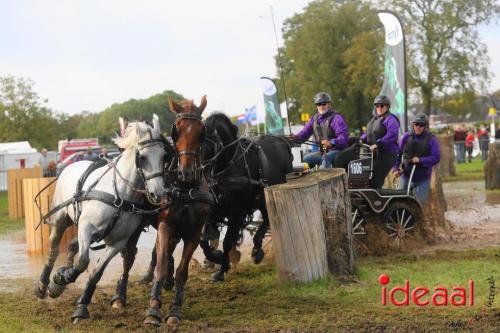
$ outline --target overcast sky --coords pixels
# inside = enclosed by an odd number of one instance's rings
[[[0,75],[10,75],[32,79],[35,83],[34,90],[42,97],[48,99],[48,106],[57,111],[73,114],[86,110],[94,112],[100,111],[114,103],[122,102],[132,98],[145,98],[168,89],[173,90],[199,103],[202,94],[207,94],[209,111],[221,110],[230,115],[242,114],[245,108],[261,103],[262,97],[259,76],[276,76],[273,57],[276,53],[276,43],[270,13],[270,4],[274,9],[275,20],[279,39],[283,20],[302,10],[309,1],[305,0],[254,0],[248,1],[226,0],[194,1],[145,0],[141,1],[109,0],[62,1],[58,0],[0,0]],[[490,70],[495,74],[490,90],[500,89],[500,34],[499,24],[480,28],[482,40],[488,45],[491,62]]]

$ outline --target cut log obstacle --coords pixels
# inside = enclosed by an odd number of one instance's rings
[[[488,160],[484,163],[485,185],[485,189],[500,189],[500,142],[493,142],[495,143],[490,143],[489,148]]]
[[[439,168],[439,172],[441,177],[447,177],[456,175],[456,171],[454,162],[455,158],[454,150],[453,135],[442,134],[437,136],[440,146],[441,157],[440,162],[436,167]]]
[[[8,172],[8,197],[9,217],[13,219],[20,219],[24,217],[23,192],[23,187],[22,183],[23,179],[31,178],[35,178],[42,177],[42,167],[37,167],[33,168],[9,169]]]
[[[35,196],[55,178],[44,178],[24,179],[22,184],[26,231],[26,237],[28,248],[28,253],[32,255],[44,255],[48,254],[49,248],[49,242],[50,228],[48,224],[40,224],[40,212],[34,201]],[[55,187],[55,182],[39,195],[39,202],[42,215],[49,211]],[[77,229],[74,225],[66,229],[60,244],[60,251],[66,251],[68,243],[77,235]]]
[[[287,183],[269,187],[265,189],[266,201],[273,240],[273,247],[279,278],[287,281],[294,280],[308,282],[326,276],[329,272],[337,276],[348,276],[355,272],[352,241],[350,202],[347,184],[347,177],[344,169],[330,169],[320,171],[292,180]]]

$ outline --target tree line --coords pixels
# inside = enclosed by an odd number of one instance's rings
[[[500,7],[495,0],[383,0],[377,1],[349,0],[317,0],[309,3],[303,11],[285,20],[282,30],[284,43],[280,50],[282,62],[276,55],[277,73],[283,72],[283,81],[278,74],[277,81],[281,91],[286,87],[291,124],[299,124],[301,112],[312,114],[315,110],[311,100],[318,91],[327,91],[333,97],[333,106],[344,114],[352,130],[362,127],[371,116],[372,101],[380,90],[383,82],[383,62],[384,32],[376,14],[376,9],[391,9],[401,18],[406,33],[407,49],[407,77],[409,88],[409,103],[423,104],[426,115],[437,108],[456,115],[478,112],[474,103],[478,94],[484,93],[489,79],[487,47],[478,38],[477,26],[498,18]],[[127,117],[131,120],[138,119],[151,119],[153,113],[158,114],[163,128],[169,129],[175,117],[168,109],[167,98],[183,99],[182,95],[172,90],[168,90],[145,99],[131,99],[123,103],[114,104],[98,113],[85,111],[75,115],[55,112],[47,106],[47,102],[33,90],[34,83],[28,79],[6,76],[0,78],[0,142],[29,140],[34,147],[56,149],[58,139],[71,138],[98,137],[103,144],[109,143],[114,132],[118,132],[118,117]]]

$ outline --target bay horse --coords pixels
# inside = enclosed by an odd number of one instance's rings
[[[208,260],[220,264],[220,268],[211,278],[215,282],[224,280],[224,274],[230,269],[229,258],[229,252],[236,245],[241,230],[245,223],[246,216],[253,213],[257,208],[261,212],[263,221],[253,239],[254,244],[252,255],[254,262],[259,263],[263,258],[262,242],[269,227],[269,223],[264,194],[264,187],[286,182],[286,175],[293,170],[292,164],[293,158],[290,145],[285,138],[272,135],[265,135],[249,139],[238,136],[238,129],[225,114],[217,113],[207,118],[205,122],[207,139],[203,146],[203,155],[206,169],[211,169],[214,184],[214,191],[219,198],[217,206],[213,209],[207,222],[206,230],[215,229],[221,217],[226,217],[228,221],[228,227],[223,242],[223,252],[211,248],[208,237],[204,237],[200,244]]]
[[[91,244],[103,240],[106,245],[105,253],[90,276],[83,294],[77,301],[77,307],[72,317],[74,322],[89,317],[88,307],[98,282],[110,260],[125,247],[130,237],[141,225],[142,215],[150,204],[159,205],[161,196],[164,191],[164,160],[166,152],[164,148],[165,140],[161,135],[159,120],[156,114],[153,118],[153,126],[140,122],[131,123],[127,129],[124,137],[117,137],[113,140],[118,147],[124,149],[123,153],[105,165],[92,163],[87,161],[76,162],[65,168],[57,180],[49,221],[52,225],[49,257],[35,286],[35,295],[43,299],[47,293],[54,298],[60,296],[68,284],[73,283],[89,264],[89,252]],[[72,245],[71,255],[68,259],[70,266],[59,268],[50,282],[49,277],[59,253],[59,244],[64,230],[73,223],[78,224],[78,238]],[[73,257],[78,251],[78,256],[73,263]],[[145,205],[146,198],[149,204]]]
[[[176,121],[172,128],[171,134],[176,154],[177,163],[172,163],[169,169],[170,178],[168,184],[166,202],[167,208],[161,212],[158,221],[158,230],[156,242],[157,260],[149,305],[144,323],[148,325],[160,326],[162,318],[160,313],[161,301],[161,291],[164,286],[171,290],[175,284],[175,294],[165,319],[168,326],[175,327],[179,324],[181,316],[181,308],[184,298],[184,290],[188,275],[189,262],[200,241],[201,234],[213,200],[201,163],[201,145],[205,138],[205,126],[201,119],[201,115],[207,104],[206,96],[203,96],[198,108],[192,101],[183,101],[179,104],[169,99],[170,110],[177,113]],[[174,265],[173,252],[176,246],[182,238],[184,245],[181,259],[174,275]]]

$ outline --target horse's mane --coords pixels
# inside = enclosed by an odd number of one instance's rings
[[[148,139],[152,139],[156,137],[156,133],[152,127],[144,122],[134,122],[129,124],[125,131],[124,137],[117,136],[111,140],[119,147],[123,149],[127,149],[135,147],[139,142]]]
[[[209,133],[213,133],[215,129],[216,123],[222,123],[226,125],[226,126],[229,130],[234,140],[238,135],[238,127],[232,123],[228,116],[222,113],[215,113],[213,114],[212,114],[206,119],[205,124],[206,128]]]

